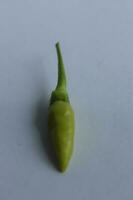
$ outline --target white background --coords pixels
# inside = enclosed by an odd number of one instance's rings
[[[133,102],[133,0],[37,0],[0,0],[0,200],[39,200],[43,199],[48,200],[74,200],[133,200]],[[49,159],[41,140],[40,133],[36,125],[35,120],[40,102],[42,101],[47,109],[50,94],[55,86],[57,78],[57,59],[54,45],[59,40],[61,44],[68,80],[68,86],[71,102],[74,108],[76,116],[75,151],[68,170],[65,174],[59,173],[54,167],[52,163]]]

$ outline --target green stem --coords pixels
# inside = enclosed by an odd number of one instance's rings
[[[55,89],[52,93],[50,103],[50,105],[54,103],[56,101],[62,101],[69,102],[69,97],[68,97],[66,85],[67,85],[66,82],[66,78],[64,65],[62,56],[59,42],[55,44],[56,48],[58,61],[58,78],[57,85]]]
[[[64,66],[62,55],[59,42],[55,44],[56,48],[58,61],[58,80],[57,84],[56,89],[66,90],[66,78]]]

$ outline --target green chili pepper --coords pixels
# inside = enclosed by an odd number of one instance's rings
[[[74,114],[73,110],[70,104],[66,86],[66,77],[65,72],[62,55],[61,52],[59,43],[58,43],[54,46],[56,46],[57,55],[58,59],[58,80],[57,85],[54,91],[52,92],[50,102],[48,119],[48,123],[49,131],[53,149],[56,157],[57,158],[58,168],[61,172],[65,171],[68,165],[71,158],[73,152],[74,138],[74,128],[75,130]]]

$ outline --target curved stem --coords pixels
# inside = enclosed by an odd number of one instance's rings
[[[66,78],[64,65],[62,56],[60,48],[60,46],[59,42],[55,44],[56,48],[58,61],[58,78],[57,85],[54,91],[52,92],[50,101],[50,105],[54,103],[56,101],[60,101],[58,100],[62,101],[69,102],[69,97],[67,91],[66,84],[67,86],[66,82]]]
[[[56,89],[66,90],[66,78],[64,65],[61,51],[59,42],[55,44],[56,48],[58,61],[58,80],[57,84]]]

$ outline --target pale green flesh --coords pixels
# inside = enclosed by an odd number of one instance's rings
[[[57,158],[59,170],[64,172],[67,167],[70,159],[72,155],[73,150],[74,136],[74,113],[70,104],[66,102],[61,101],[57,101],[51,105],[49,109],[49,119],[48,117],[49,130],[53,146],[53,148]]]

